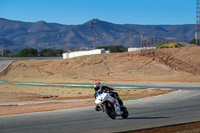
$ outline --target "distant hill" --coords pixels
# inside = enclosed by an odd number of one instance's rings
[[[109,22],[103,21],[96,19],[91,20],[83,24],[77,25],[65,25],[54,23],[47,23],[43,21],[39,21],[34,23],[9,20],[0,17],[0,48],[3,44],[4,49],[8,49],[12,51],[18,51],[24,48],[36,48],[39,50],[46,48],[50,48],[55,49],[57,48],[62,49],[87,48],[93,48],[94,33],[91,27],[91,22],[98,22],[95,26],[96,38],[96,46],[118,45],[122,45],[127,47],[132,46],[136,47],[140,45],[141,40],[140,37],[140,33],[144,31],[144,40],[148,40],[150,38],[165,40],[187,42],[193,38],[194,38],[195,28],[195,24],[177,25],[146,25],[126,24],[120,25],[122,24],[114,24]],[[128,33],[127,29],[129,28],[133,29]]]

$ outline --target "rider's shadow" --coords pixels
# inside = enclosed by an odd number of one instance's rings
[[[126,118],[122,118],[118,120],[121,120],[134,119],[162,119],[171,118],[169,117],[130,117]]]

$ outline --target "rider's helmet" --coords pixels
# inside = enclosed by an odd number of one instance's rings
[[[96,91],[101,91],[102,87],[101,83],[100,82],[96,82],[94,85],[95,92]]]

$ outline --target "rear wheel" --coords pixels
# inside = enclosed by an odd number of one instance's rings
[[[111,103],[108,107],[108,104],[105,104],[104,107],[106,114],[112,119],[116,119],[115,110],[112,104]]]

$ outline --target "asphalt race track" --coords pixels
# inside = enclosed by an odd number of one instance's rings
[[[0,73],[6,68],[7,68],[8,65],[14,61],[12,60],[0,60]]]
[[[110,119],[105,113],[101,112],[97,112],[94,110],[94,106],[92,107],[77,108],[64,110],[34,113],[8,116],[0,116],[0,133],[42,133],[46,132],[51,133],[72,133],[83,132],[87,133],[92,132],[98,133],[99,132],[116,132],[141,129],[162,126],[189,122],[200,121],[200,84],[145,84],[147,85],[139,84],[134,84],[132,85],[120,85],[123,86],[158,88],[171,88],[180,89],[181,91],[169,94],[136,100],[124,102],[127,107],[129,111],[129,119],[123,119],[119,117],[114,120]]]

